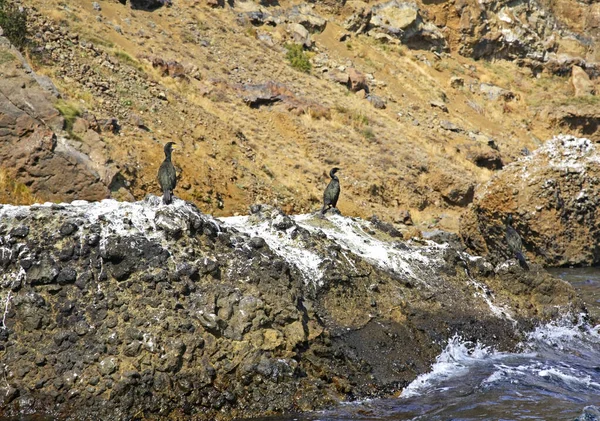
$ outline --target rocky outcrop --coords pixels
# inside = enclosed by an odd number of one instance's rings
[[[98,200],[110,196],[109,186],[117,170],[107,164],[107,158],[103,152],[105,145],[93,130],[85,130],[80,133],[81,137],[76,141],[66,138],[63,129],[64,120],[54,106],[53,91],[45,88],[38,83],[39,78],[31,70],[19,52],[12,48],[4,39],[0,38],[0,51],[5,59],[0,66],[0,72],[4,75],[0,81],[0,164],[6,169],[12,172],[17,181],[26,185],[36,196],[49,200],[66,200],[81,199]]]
[[[592,140],[596,141],[600,140],[600,134],[599,130],[600,124],[600,111],[596,105],[590,104],[582,104],[578,105],[573,105],[551,106],[546,107],[540,111],[540,116],[548,121],[552,124],[570,131],[575,134],[587,137]]]
[[[392,0],[388,2],[379,4],[372,7],[372,14],[369,24],[373,33],[381,31],[399,39],[404,43],[414,48],[429,49],[433,47],[440,51],[447,50],[448,46],[445,38],[441,31],[433,23],[425,21],[420,13],[416,3]]]
[[[588,75],[581,67],[577,66],[573,66],[572,69],[571,80],[574,90],[575,96],[580,97],[584,97],[595,94],[595,90],[594,83],[590,79]]]
[[[592,265],[600,262],[600,250],[598,246],[600,238],[599,222],[596,210],[600,204],[600,170],[598,166],[600,155],[594,143],[587,139],[561,135],[547,142],[532,154],[507,166],[478,191],[473,204],[461,218],[461,235],[466,244],[477,253],[508,257],[504,220],[509,213],[513,214],[515,228],[521,236],[529,258],[549,266],[576,265]]]
[[[278,104],[284,109],[299,115],[302,114],[310,114],[315,117],[318,118],[329,114],[329,108],[304,98],[298,97],[286,86],[280,83],[270,81],[266,83],[257,85],[243,85],[234,87],[239,91],[245,104],[252,108],[256,108]]]
[[[424,19],[417,4],[413,2],[405,2],[398,0],[392,0],[387,2],[378,4],[371,7],[361,1],[354,1],[349,7],[355,12],[346,19],[343,24],[345,28],[356,33],[366,32],[376,39],[389,41],[394,39],[408,45],[412,48],[423,49],[434,49],[441,52],[448,49],[447,41],[441,30],[433,23]]]
[[[369,222],[332,214],[326,219],[311,215],[288,216],[269,206],[253,206],[253,215],[215,220],[188,203],[177,199],[167,207],[154,195],[141,202],[121,203],[110,200],[94,203],[79,201],[67,205],[0,206],[0,349],[2,353],[1,416],[52,411],[53,418],[104,419],[143,417],[150,419],[217,419],[320,408],[342,400],[387,394],[396,391],[428,369],[449,338],[459,332],[464,338],[501,349],[514,349],[524,331],[540,320],[552,318],[577,306],[571,286],[540,271],[525,272],[512,260],[493,268],[485,259],[471,256],[444,243],[400,241],[397,232],[375,217]]]
[[[574,24],[571,30],[566,28],[562,19],[567,15],[561,11],[574,10],[573,7],[585,7],[578,2],[566,1],[553,2],[543,1],[512,1],[504,0],[482,3],[472,0],[464,0],[456,3],[453,9],[437,15],[438,20],[453,21],[450,26],[458,28],[456,45],[462,55],[476,58],[517,60],[521,64],[536,69],[544,67],[553,73],[562,74],[569,74],[573,65],[582,66],[590,76],[597,76],[599,71],[597,64],[600,56],[588,46],[594,44],[593,32]],[[594,14],[592,9],[587,13]]]

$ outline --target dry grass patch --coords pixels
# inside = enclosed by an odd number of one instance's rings
[[[0,168],[0,203],[19,205],[28,205],[39,201],[37,197],[33,194],[25,184],[17,182],[4,168]]]

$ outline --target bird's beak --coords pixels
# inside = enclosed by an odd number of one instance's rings
[[[176,150],[178,148],[174,145],[176,144],[172,144],[171,148],[172,150]]]

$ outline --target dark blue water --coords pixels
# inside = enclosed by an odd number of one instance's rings
[[[573,420],[581,415],[588,406],[586,421],[600,421],[600,408],[588,408],[594,405],[600,407],[600,326],[590,326],[584,317],[579,317],[577,322],[559,322],[540,327],[530,334],[520,353],[501,353],[464,341],[458,337],[453,338],[432,367],[431,372],[418,378],[396,398],[345,404],[332,411],[261,419],[273,421],[312,421],[433,420]],[[554,274],[572,283],[585,301],[592,314],[600,315],[600,269],[555,269]]]

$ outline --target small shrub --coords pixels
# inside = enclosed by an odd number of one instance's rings
[[[37,201],[37,198],[25,184],[19,182],[3,168],[0,168],[0,203],[9,203],[17,205],[26,205],[31,204]]]
[[[133,65],[137,64],[137,61],[132,58],[129,54],[123,51],[119,50],[115,51],[115,56],[121,61],[128,64]]]
[[[143,68],[141,64],[127,53],[121,50],[115,50],[114,53],[115,57],[124,64],[127,64],[141,72],[143,72]]]
[[[18,7],[7,0],[0,0],[0,27],[2,27],[4,35],[10,41],[12,45],[20,50],[22,50],[26,44],[27,36],[27,14],[26,10],[20,11]]]
[[[305,53],[302,46],[297,44],[288,44],[284,47],[287,49],[286,59],[289,60],[291,66],[296,69],[305,73],[309,73],[312,67],[308,57]]]
[[[373,128],[367,127],[363,129],[362,133],[366,140],[373,140],[375,137],[375,135],[372,129]]]
[[[360,112],[352,112],[351,117],[351,123],[354,128],[357,129],[364,127],[369,125],[369,121],[368,117]]]
[[[73,129],[73,125],[76,118],[80,116],[82,112],[78,105],[72,102],[68,102],[63,100],[58,100],[55,105],[56,108],[64,118],[64,130],[71,134]]]

